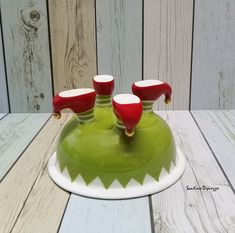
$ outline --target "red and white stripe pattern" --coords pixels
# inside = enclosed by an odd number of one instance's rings
[[[113,97],[113,106],[114,112],[117,118],[117,121],[116,125],[120,128],[124,128],[122,127],[124,126],[126,130],[125,132],[127,136],[132,136],[134,133],[134,129],[140,120],[142,113],[142,104],[140,99],[136,96],[132,94],[120,94]]]
[[[54,115],[58,118],[60,117],[60,112],[64,109],[70,109],[75,113],[78,115],[80,121],[83,122],[89,122],[94,120],[94,117],[93,110],[95,102],[96,96],[95,90],[90,88],[81,88],[77,89],[69,90],[61,92],[54,97],[53,100]]]
[[[169,103],[171,99],[172,90],[169,84],[168,83],[157,80],[141,80],[143,81],[138,81],[133,84],[132,87],[132,92],[136,95],[142,100],[143,104],[143,110],[146,112],[151,112],[154,101],[156,101],[163,93],[165,96],[165,103]]]
[[[113,76],[109,75],[96,75],[93,79],[93,86],[96,92],[96,106],[103,107],[110,106],[111,104],[111,98],[114,88],[114,80]]]

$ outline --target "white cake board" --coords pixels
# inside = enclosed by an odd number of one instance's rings
[[[48,164],[49,173],[53,181],[62,188],[73,193],[88,197],[103,199],[123,199],[139,197],[153,194],[162,191],[167,188],[174,184],[182,175],[184,171],[185,167],[185,158],[181,150],[177,147],[176,160],[176,167],[172,162],[170,173],[168,173],[164,170],[161,174],[158,181],[157,181],[149,176],[144,181],[143,185],[138,184],[137,182],[133,182],[125,188],[121,187],[121,185],[111,185],[110,188],[106,189],[102,186],[101,181],[98,186],[97,183],[93,182],[87,186],[84,182],[80,182],[76,181],[72,182],[67,174],[61,173],[56,157],[56,152],[54,152]]]

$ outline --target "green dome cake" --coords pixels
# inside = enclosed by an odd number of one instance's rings
[[[180,176],[184,169],[184,159],[177,159],[177,152],[172,134],[170,129],[166,122],[159,116],[154,113],[152,109],[152,104],[160,95],[164,93],[166,97],[166,103],[170,100],[171,91],[168,84],[155,80],[145,82],[141,81],[137,82],[132,86],[132,90],[135,95],[129,94],[116,95],[111,101],[111,97],[114,86],[114,81],[112,76],[106,75],[100,75],[93,78],[94,89],[78,89],[62,92],[54,98],[53,102],[55,115],[59,116],[61,109],[66,108],[72,109],[76,114],[63,128],[59,138],[54,164],[53,164],[55,172],[49,172],[53,179],[57,183],[62,187],[68,190],[82,195],[105,198],[124,198],[143,195],[158,191],[174,183]],[[178,162],[176,161],[180,161],[179,168],[177,168]]]

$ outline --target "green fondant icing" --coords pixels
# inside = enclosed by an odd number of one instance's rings
[[[130,137],[126,136],[123,129],[118,128],[115,124],[116,120],[112,108],[107,106],[101,107],[94,108],[95,121],[81,124],[78,120],[76,115],[69,121],[63,129],[59,139],[57,150],[57,156],[60,165],[61,171],[66,167],[70,175],[72,181],[74,181],[78,175],[81,175],[87,185],[98,176],[107,189],[116,178],[124,188],[132,178],[142,185],[146,174],[148,174],[158,181],[160,173],[164,167],[169,173],[171,162],[175,162],[175,146],[172,134],[166,122],[159,116],[151,112],[144,112],[140,121],[135,130],[134,136]]]

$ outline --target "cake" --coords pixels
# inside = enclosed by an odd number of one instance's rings
[[[112,76],[108,75],[96,75],[93,80],[93,88],[82,88],[61,92],[53,98],[54,114],[59,119],[61,109],[69,108],[75,113],[73,118],[64,126],[58,140],[54,167],[61,178],[55,178],[65,180],[57,183],[64,188],[80,194],[84,194],[81,189],[93,190],[99,190],[99,192],[107,193],[106,198],[112,197],[112,191],[118,190],[124,193],[123,197],[141,196],[136,193],[132,195],[125,195],[128,189],[135,188],[142,190],[140,194],[144,193],[144,186],[151,185],[152,191],[160,191],[153,186],[158,187],[162,178],[169,176],[168,179],[172,180],[168,186],[175,182],[183,172],[184,165],[182,165],[175,178],[170,177],[172,168],[177,170],[177,151],[172,133],[166,122],[159,116],[153,112],[152,105],[163,93],[165,96],[165,102],[168,103],[171,97],[171,87],[166,83],[156,80],[147,80],[135,82],[132,87],[133,94],[121,94],[111,97],[114,89],[114,80]],[[80,185],[80,190],[75,191],[70,188],[74,185]],[[88,196],[101,197],[98,195],[88,195]],[[70,185],[61,185],[66,182]],[[118,198],[117,192],[114,197]]]

